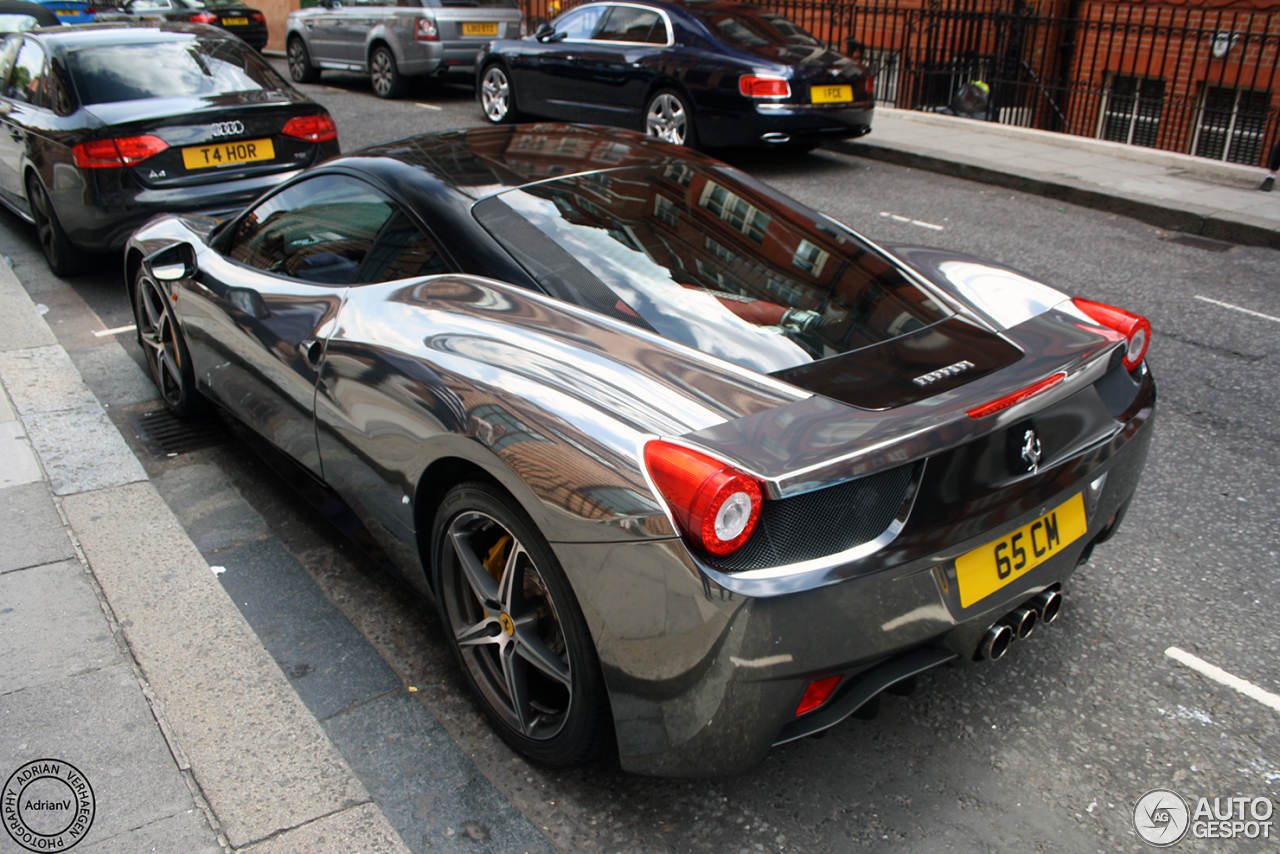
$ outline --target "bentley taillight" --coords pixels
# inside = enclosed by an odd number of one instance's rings
[[[1077,298],[1073,300],[1075,306],[1096,322],[1120,333],[1126,340],[1126,354],[1124,358],[1124,366],[1131,371],[1140,364],[1148,348],[1151,336],[1151,324],[1146,318],[1109,305],[1088,300]]]
[[[743,75],[739,81],[740,93],[746,97],[755,98],[785,98],[791,95],[790,85],[786,78],[762,75]]]
[[[755,479],[731,466],[702,453],[659,440],[648,442],[644,450],[645,463],[655,485],[667,503],[684,534],[698,546],[714,555],[721,556],[732,553],[748,540],[758,521],[763,499],[761,486]]]

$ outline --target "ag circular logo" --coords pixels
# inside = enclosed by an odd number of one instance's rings
[[[1184,798],[1179,794],[1169,789],[1156,789],[1146,793],[1136,803],[1133,815],[1133,824],[1141,839],[1148,844],[1157,847],[1166,847],[1176,844],[1186,836],[1190,823],[1190,810]]]
[[[87,778],[71,764],[55,759],[41,759],[23,765],[9,777],[0,794],[0,812],[5,830],[17,844],[32,852],[57,852],[69,849],[78,843],[87,835],[95,816],[95,798]]]

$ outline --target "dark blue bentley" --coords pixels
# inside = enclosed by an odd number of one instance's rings
[[[786,17],[756,6],[731,1],[628,2],[594,2],[573,8],[525,39],[494,41],[482,52],[477,65],[477,90],[486,118],[496,123],[514,120],[519,113],[640,129],[670,142],[697,147],[770,144],[809,148],[826,139],[857,137],[869,132],[874,105],[870,76],[863,64],[832,51]]]

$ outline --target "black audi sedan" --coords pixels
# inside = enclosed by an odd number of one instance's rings
[[[1119,529],[1137,487],[1153,432],[1157,389],[1145,359],[1152,328],[1140,315],[1067,294],[994,261],[922,246],[884,246],[710,157],[627,130],[543,123],[486,128],[397,140],[324,162],[227,219],[158,216],[133,236],[123,257],[143,353],[165,401],[175,414],[201,419],[217,403],[351,535],[436,604],[462,679],[500,734],[525,754],[552,765],[576,764],[615,745],[624,769],[648,774],[717,776],[748,769],[772,747],[833,727],[884,691],[948,661],[995,660],[1058,616],[1074,570]]]
[[[570,121],[606,124],[643,130],[666,141],[697,147],[772,145],[809,148],[827,139],[858,137],[870,131],[874,103],[869,72],[862,64],[832,51],[784,16],[757,6],[733,2],[629,0],[625,2],[594,2],[573,8],[525,39],[495,41],[482,51],[477,63],[477,94],[487,120],[496,123],[514,120],[521,113]]]
[[[133,23],[145,21],[163,21],[207,24],[220,27],[237,36],[256,49],[261,50],[268,41],[268,27],[264,13],[235,0],[127,0],[115,11],[99,11],[95,20],[99,22],[124,21]]]
[[[60,276],[82,268],[86,252],[118,250],[142,222],[159,212],[232,211],[304,168],[338,152],[337,127],[326,110],[294,89],[248,45],[216,28],[197,24],[93,24],[7,35],[0,47],[0,201],[35,225],[50,268]]]

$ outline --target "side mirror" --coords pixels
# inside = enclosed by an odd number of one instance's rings
[[[540,42],[545,42],[552,41],[556,34],[554,28],[550,23],[545,22],[538,27],[535,33],[535,38]]]
[[[192,278],[198,271],[195,249],[189,244],[184,242],[160,250],[145,258],[144,262],[155,278],[164,281],[175,281]]]

